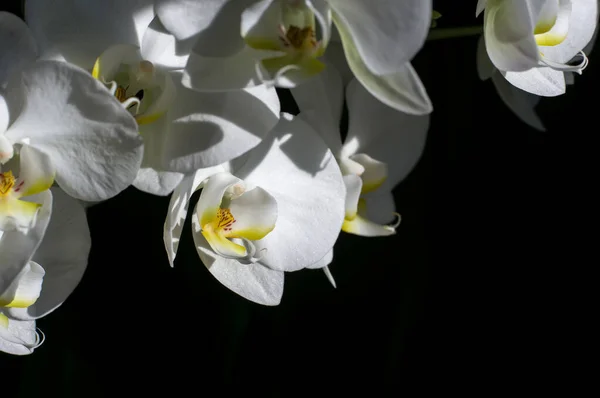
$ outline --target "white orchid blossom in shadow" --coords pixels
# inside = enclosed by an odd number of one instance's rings
[[[143,143],[136,131],[135,121],[114,99],[101,84],[80,68],[61,62],[42,60],[36,61],[37,55],[36,45],[27,26],[14,15],[1,12],[0,17],[0,99],[0,163],[6,163],[13,157],[15,146],[30,146],[49,156],[56,173],[56,182],[70,195],[79,199],[92,201],[107,199],[117,194],[131,184],[139,168],[143,150]]]
[[[493,65],[509,83],[522,90],[535,95],[552,97],[564,94],[566,89],[565,72],[573,72],[581,74],[588,64],[588,59],[583,49],[592,39],[598,20],[598,0],[525,0],[521,1],[479,0],[477,14],[484,11],[484,29],[485,49]],[[539,124],[527,116],[528,123],[539,128]],[[508,90],[502,89],[507,97]]]
[[[311,266],[329,253],[339,234],[344,218],[344,206],[345,188],[340,170],[331,153],[323,165],[305,163],[302,159],[314,157],[313,151],[326,152],[326,144],[310,126],[300,119],[284,114],[279,123],[266,139],[243,159],[238,162],[200,170],[186,177],[174,192],[165,224],[164,240],[169,259],[173,266],[190,198],[196,190],[203,188],[193,214],[192,232],[200,258],[213,276],[231,290],[249,300],[266,305],[278,305],[283,294],[284,272],[296,271]],[[292,138],[296,144],[285,151],[281,148]]]
[[[198,91],[218,91],[237,90],[262,84],[286,88],[296,87],[322,72],[325,67],[321,57],[327,53],[335,26],[339,32],[338,39],[342,42],[346,58],[354,75],[376,98],[392,107],[409,113],[420,114],[431,113],[432,107],[425,90],[409,62],[424,44],[431,18],[431,0],[396,1],[392,0],[380,0],[376,7],[367,2],[356,0],[242,0],[238,1],[214,0],[199,2],[191,0],[157,0],[156,5],[157,14],[165,28],[172,34],[175,40],[195,43],[183,75],[183,84]],[[417,90],[405,90],[409,86]]]
[[[198,169],[217,165],[241,155],[256,146],[278,121],[280,106],[275,90],[264,86],[228,93],[202,93],[188,89],[181,84],[182,76],[181,68],[187,63],[191,47],[173,38],[154,15],[152,1],[124,1],[111,0],[99,3],[91,0],[61,0],[52,2],[32,0],[26,3],[25,16],[35,36],[43,45],[41,52],[44,57],[63,59],[76,64],[92,73],[136,120],[144,145],[144,158],[133,185],[143,191],[158,195],[169,195],[182,179],[184,174]],[[65,8],[71,9],[70,13],[61,12]]]

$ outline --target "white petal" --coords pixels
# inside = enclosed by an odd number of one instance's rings
[[[184,68],[188,60],[192,46],[190,42],[186,42],[178,41],[173,35],[168,32],[159,19],[155,17],[146,30],[143,37],[141,48],[141,53],[143,58],[155,64],[168,69],[179,69]]]
[[[135,178],[142,159],[142,139],[137,132],[137,123],[103,85],[81,69],[65,63],[50,61],[39,61],[23,72],[22,78],[25,101],[22,112],[5,134],[12,142],[28,139],[31,146],[47,154],[51,159],[57,171],[56,181],[70,196],[89,201],[102,200],[114,196],[130,185]]]
[[[342,229],[344,232],[367,237],[389,236],[395,234],[395,228],[390,226],[377,224],[369,220],[365,217],[361,215],[359,215],[352,220],[345,220],[343,224]]]
[[[481,12],[483,12],[486,6],[487,0],[478,0],[477,6],[476,9],[476,17],[480,15]]]
[[[312,269],[320,269],[326,267],[332,262],[334,254],[332,248],[324,257],[315,263],[305,268]],[[335,288],[335,282],[334,284],[333,282],[334,286]]]
[[[533,35],[534,26],[533,17],[528,6],[532,1],[513,0],[500,1],[496,0],[487,2],[484,17],[484,33],[487,51],[492,62],[499,70],[522,71],[534,67],[538,62],[538,48]]]
[[[92,74],[95,78],[103,82],[109,82],[113,80],[121,64],[135,65],[143,59],[138,46],[130,44],[117,44],[109,47],[99,54],[93,65]]]
[[[568,22],[568,31],[565,40],[559,44],[554,46],[540,46],[540,50],[546,58],[559,63],[567,63],[590,42],[594,34],[597,25],[598,13],[598,4],[597,0],[570,0],[572,8]]]
[[[333,65],[340,74],[342,78],[343,85],[344,87],[354,78],[354,74],[350,68],[348,64],[342,43],[340,42],[331,41],[328,46],[325,52],[324,57],[328,66]],[[334,30],[337,32],[337,29]]]
[[[45,274],[44,270],[40,265],[33,261],[29,261],[12,282],[0,295],[0,307],[11,307],[21,309],[25,309],[35,303],[39,296],[42,288],[42,282]],[[12,308],[5,308],[4,311],[8,312]]]
[[[396,220],[398,216],[397,217],[394,198],[391,192],[382,187],[383,188],[377,191],[363,195],[366,205],[365,214],[366,218],[378,224],[387,224]]]
[[[424,87],[416,72],[408,62],[397,67],[395,71],[389,74],[379,76],[374,74],[368,69],[351,41],[347,38],[350,33],[338,24],[338,29],[343,40],[343,44],[346,57],[349,66],[357,79],[377,98],[386,105],[398,110],[413,114],[426,114],[432,112],[432,106]]]
[[[486,80],[490,78],[496,69],[490,59],[487,53],[485,46],[485,41],[483,35],[478,39],[478,45],[477,49],[476,60],[478,76],[481,80]]]
[[[52,188],[53,200],[53,209],[52,216],[43,240],[32,258],[42,266],[46,272],[40,297],[33,305],[27,308],[12,308],[5,311],[12,318],[23,320],[31,320],[39,318],[51,312],[62,304],[69,296],[79,283],[87,267],[89,253],[91,246],[91,239],[85,211],[82,205],[57,188]]]
[[[231,2],[227,0],[205,0],[201,1],[193,0],[156,0],[155,5],[155,9],[158,16],[165,27],[179,40],[183,40],[188,39],[213,26],[219,14],[227,12]],[[231,28],[236,29],[232,25]]]
[[[284,281],[284,272],[270,269],[258,263],[244,264],[232,259],[227,259],[215,254],[211,247],[201,233],[197,225],[193,226],[193,235],[197,250],[201,260],[215,278],[225,286],[242,297],[259,304],[265,305],[274,306],[279,304],[283,293]]]
[[[351,156],[350,159],[360,164],[364,168],[364,172],[360,176],[362,183],[361,193],[365,194],[377,190],[386,180],[388,175],[386,162],[385,163],[373,158],[366,154],[360,153]]]
[[[166,196],[172,193],[184,177],[182,173],[163,171],[158,171],[151,168],[140,168],[136,178],[132,184],[134,187],[144,192],[160,196]]]
[[[179,241],[188,210],[189,200],[192,195],[205,180],[213,174],[225,171],[222,166],[216,166],[211,168],[201,169],[184,177],[181,182],[174,191],[171,197],[164,226],[163,234],[163,238],[169,261],[171,266],[174,266],[174,261],[178,247]]]
[[[333,246],[339,234],[344,215],[345,188],[339,168],[334,158],[321,138],[301,119],[285,114],[268,138],[250,153],[248,161],[235,175],[246,180],[246,184],[253,184],[264,189],[277,200],[278,212],[277,223],[274,230],[263,239],[255,242],[258,250],[266,248],[260,262],[274,269],[288,271],[299,270],[320,260]]]
[[[379,0],[376,6],[368,2],[357,0],[328,0],[335,13],[334,19],[339,30],[348,32],[341,35],[344,47],[348,48],[346,41],[351,40],[358,53],[368,69],[375,75],[388,75],[394,73],[403,65],[411,60],[425,42],[431,19],[432,3],[428,0]]]
[[[14,152],[13,145],[4,137],[4,133],[8,127],[10,123],[10,113],[9,106],[4,97],[0,94],[0,159],[8,159],[12,158]]]
[[[279,116],[279,101],[275,89],[262,86],[244,90],[218,93],[200,93],[178,85],[177,97],[167,116],[170,122],[165,151],[165,162],[168,170],[188,173],[201,168],[218,165],[241,155],[259,144],[261,140],[277,123]]]
[[[9,77],[13,73],[22,69],[35,60],[37,56],[37,47],[29,29],[25,23],[19,18],[12,14],[0,10],[0,90],[5,88]],[[0,132],[3,131],[2,126],[0,122]]]
[[[235,217],[235,221],[231,227],[230,233],[235,236],[253,240],[257,240],[262,238],[267,234],[272,231],[276,224],[277,216],[277,203],[273,197],[266,191],[260,187],[256,187],[231,200],[229,207],[231,214]],[[259,238],[254,236],[260,236]]]
[[[252,87],[263,84],[256,71],[257,63],[264,57],[264,53],[246,46],[239,51],[232,55],[227,57],[213,57],[203,56],[195,52],[191,53],[182,78],[182,84],[186,87],[200,91],[223,91],[238,90]]]
[[[243,10],[241,17],[241,28],[240,33],[243,38],[270,39],[276,41],[278,32],[277,28],[279,23],[283,21],[283,13],[284,3],[276,0],[260,0]]]
[[[429,115],[423,116],[408,115],[390,108],[379,102],[374,98],[355,79],[347,88],[346,95],[349,118],[348,132],[342,153],[347,156],[357,153],[364,153],[388,165],[388,181],[391,188],[405,178],[412,170],[418,161],[424,149],[429,123]]]
[[[38,347],[41,343],[40,338],[36,331],[36,326],[35,321],[20,321],[9,319],[0,312],[0,351],[10,354],[17,355],[27,355],[33,353],[34,349]]]
[[[14,189],[18,192],[19,197],[34,195],[50,188],[54,182],[55,170],[49,157],[33,148],[23,144],[20,151],[20,167],[18,180],[23,184]]]
[[[362,186],[362,182],[361,178],[357,175],[350,174],[352,175],[345,175],[343,178],[346,190],[345,207],[345,219],[350,220],[354,219],[357,215],[358,211],[358,204],[360,197]]]
[[[52,194],[48,191],[44,191],[38,195],[43,203],[36,217],[34,225],[26,231],[13,230],[4,232],[0,239],[0,295],[9,288],[15,279],[27,265],[38,248],[46,231],[52,210]]]
[[[534,110],[534,108],[539,101],[539,97],[536,96],[517,88],[511,84],[499,73],[494,73],[492,76],[492,80],[498,93],[503,101],[515,114],[519,119],[536,129],[541,131],[545,131],[545,128],[542,122]]]
[[[541,96],[551,97],[560,95],[565,93],[566,87],[563,72],[552,69],[549,67],[537,67],[521,72],[503,72],[502,75],[513,85],[529,93]]]
[[[340,124],[344,101],[344,88],[341,77],[333,65],[327,65],[324,71],[308,81],[291,89],[294,98],[300,110],[300,116],[310,124],[321,136],[333,153],[337,155],[341,149],[342,144],[340,130]]]
[[[139,46],[144,31],[154,16],[153,7],[153,0],[104,0],[100,2],[93,0],[57,0],[50,2],[43,0],[28,0],[25,5],[25,19],[30,27],[37,42],[40,47],[41,55],[47,59],[64,59],[87,70],[91,70],[96,58],[108,47],[115,44],[131,44]]]

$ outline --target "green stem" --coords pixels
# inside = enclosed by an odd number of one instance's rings
[[[483,26],[470,26],[472,27],[450,28],[436,28],[431,30],[428,35],[427,41],[434,40],[464,37],[478,35],[483,33]]]

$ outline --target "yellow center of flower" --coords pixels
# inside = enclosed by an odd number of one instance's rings
[[[291,47],[296,50],[305,51],[314,49],[317,45],[315,37],[315,33],[311,26],[302,28],[292,25],[287,30],[281,38],[283,43],[285,47]]]
[[[7,196],[12,189],[15,183],[15,179],[12,173],[12,171],[8,171],[4,173],[0,173],[0,196],[5,197],[3,196]]]
[[[221,229],[225,231],[230,231],[232,224],[236,221],[229,208],[219,208],[217,212],[217,217],[214,223],[216,224],[216,229]]]

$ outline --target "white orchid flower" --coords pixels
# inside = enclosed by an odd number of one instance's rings
[[[162,23],[175,39],[182,42],[196,41],[184,74],[184,85],[200,91],[234,90],[266,83],[287,88],[294,87],[322,72],[326,65],[318,58],[327,53],[334,23],[339,31],[346,57],[355,76],[376,98],[392,107],[409,113],[422,114],[431,112],[431,104],[409,62],[424,43],[431,18],[431,0],[380,0],[376,7],[362,0],[245,0],[239,1],[217,0],[199,1],[189,0],[156,0],[156,12]],[[406,88],[417,89],[419,95],[407,98]],[[241,32],[236,30],[241,22]]]
[[[234,162],[242,165],[224,165],[200,170],[184,179],[172,196],[165,225],[164,239],[169,259],[173,265],[190,197],[197,189],[203,188],[193,214],[192,231],[199,256],[212,275],[229,289],[249,300],[263,305],[278,305],[282,296],[285,272],[296,271],[314,264],[329,253],[338,236],[344,219],[344,183],[338,166],[323,140],[303,120],[284,114],[279,123],[267,138],[244,158]]]
[[[587,65],[588,61],[583,49],[592,38],[597,24],[597,0],[480,0],[477,9],[478,13],[484,10],[484,28],[485,46],[490,59],[506,80],[519,89],[540,96],[556,96],[565,93],[565,72],[575,72],[580,74]]]
[[[168,195],[180,182],[184,173],[220,164],[241,155],[256,146],[278,121],[280,106],[275,89],[262,86],[237,92],[201,93],[181,86],[182,72],[178,70],[187,60],[189,50],[176,43],[172,36],[165,33],[158,19],[154,19],[151,1],[121,1],[61,0],[53,2],[31,0],[26,3],[26,19],[39,40],[45,44],[41,55],[75,62],[105,84],[110,91],[135,118],[144,142],[144,160],[133,185],[141,190],[158,195]],[[64,13],[65,8],[73,8],[74,12]],[[92,41],[92,45],[82,38],[88,38]]]
[[[478,75],[481,80],[486,80],[491,79],[501,99],[512,112],[521,120],[525,123],[534,128],[541,131],[545,131],[545,127],[534,109],[539,102],[540,97],[520,89],[509,83],[499,70],[494,67],[485,49],[485,42],[482,36],[479,40],[477,51],[477,67]]]
[[[26,25],[12,14],[0,12],[0,163],[6,163],[13,157],[17,146],[31,146],[49,157],[56,171],[56,182],[70,195],[79,199],[91,201],[107,199],[117,194],[131,184],[139,168],[143,151],[143,144],[136,131],[136,124],[131,115],[124,111],[105,88],[85,71],[66,63],[50,61],[35,61],[37,54],[35,43]]]
[[[12,172],[3,170],[0,175],[3,195],[0,199],[2,210],[7,210],[6,201],[18,200],[9,196],[18,188],[28,200],[28,207],[36,207],[36,213],[29,226],[21,224],[19,228],[11,228],[10,223],[3,222],[0,232],[0,351],[18,355],[29,354],[44,341],[35,328],[35,320],[49,313],[62,304],[78,284],[85,270],[91,243],[84,207],[58,188],[49,189],[52,182],[50,175],[44,173],[49,163],[47,157],[28,147],[23,147],[20,153],[19,179],[12,180]],[[14,217],[13,213],[0,215],[3,220]],[[17,183],[5,191],[12,181]],[[15,217],[23,222],[23,217]]]
[[[321,135],[337,159],[343,174],[346,187],[345,219],[341,230],[349,233],[365,236],[385,236],[394,234],[400,218],[395,209],[392,189],[411,172],[423,152],[429,123],[429,116],[416,116],[403,113],[389,107],[377,100],[354,78],[346,88],[346,100],[349,122],[346,140],[342,143],[339,124],[341,120],[344,101],[344,87],[342,79],[336,68],[329,64],[325,72],[310,82],[292,89],[292,93],[300,109],[300,117],[308,121]],[[326,267],[333,257],[332,253],[310,268],[323,268],[334,285],[333,279]],[[396,219],[394,225],[386,225]]]

